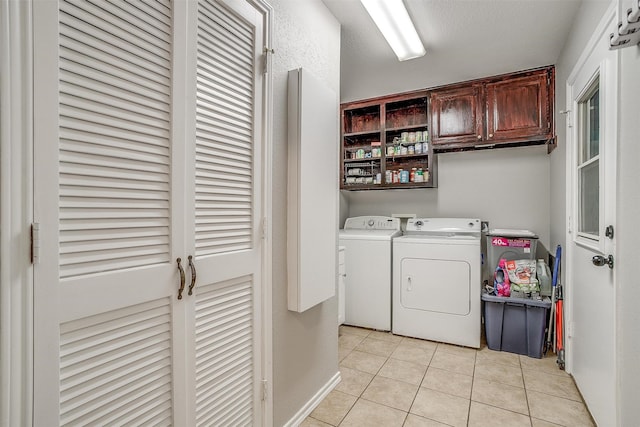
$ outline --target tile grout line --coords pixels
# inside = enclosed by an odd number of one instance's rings
[[[518,360],[522,377],[523,385],[524,386],[525,398],[527,404],[527,408],[529,416],[529,422],[532,427],[533,425],[531,412],[531,408],[529,402],[529,398],[525,380],[524,376],[524,372],[521,359],[519,355]]]
[[[355,406],[361,399],[366,400],[362,398],[362,396],[366,390],[371,384],[387,361],[389,360],[390,356],[387,356],[385,360],[375,374],[373,374],[371,379],[364,388],[354,403],[347,412],[337,425],[339,427],[344,421],[351,412]],[[365,336],[359,345],[367,338],[368,338],[370,334]],[[363,353],[372,354],[374,353],[363,352]],[[353,369],[357,371],[362,372],[358,370],[354,368]],[[355,348],[350,351],[351,353]],[[382,341],[381,339],[377,341]]]
[[[415,394],[408,409],[407,414],[405,418],[405,422],[403,423],[403,427],[404,427],[408,419],[408,415],[411,414],[411,409],[412,409],[423,382],[425,378],[436,350],[434,349],[433,353],[432,353],[428,363],[426,367],[425,372],[422,376],[422,378],[419,383]],[[436,344],[436,348],[437,350],[437,346]]]
[[[469,426],[470,421],[470,417],[471,405],[473,393],[473,389],[475,381],[476,365],[478,358],[477,351],[476,351],[474,359],[474,363],[472,376],[471,387],[469,398],[469,406],[467,416],[467,426]]]

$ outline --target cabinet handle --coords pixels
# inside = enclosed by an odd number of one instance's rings
[[[188,295],[192,295],[194,286],[195,286],[196,282],[196,274],[197,276],[195,265],[192,260],[193,258],[190,254],[188,257],[189,266],[191,270],[191,283],[188,290]]]
[[[481,135],[477,135],[477,139],[480,140],[482,139],[482,136]]]
[[[488,135],[490,137],[488,138],[493,138],[493,134],[492,133]]]
[[[177,298],[180,300],[182,299],[182,293],[184,289],[185,285],[185,274],[184,270],[181,265],[181,258],[177,258],[177,264],[180,276],[180,285]]]
[[[407,291],[410,292],[412,291],[412,280],[410,276],[408,277],[407,278]]]

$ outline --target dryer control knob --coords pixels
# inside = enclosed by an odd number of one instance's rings
[[[368,222],[368,226],[373,227],[375,223],[376,222],[372,219],[371,218]]]

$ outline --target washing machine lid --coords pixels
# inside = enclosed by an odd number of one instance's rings
[[[350,230],[341,229],[339,232],[339,240],[390,240],[402,234],[399,230],[364,230],[356,229]]]

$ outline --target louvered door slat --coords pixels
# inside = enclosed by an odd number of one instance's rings
[[[75,83],[79,85],[86,84],[86,79],[95,81],[92,85],[101,85],[111,89],[126,91],[128,98],[135,98],[144,101],[149,100],[169,103],[168,93],[159,92],[155,89],[157,85],[168,85],[168,81],[164,77],[148,75],[140,68],[133,64],[119,63],[109,56],[89,46],[81,45],[74,46],[74,42],[70,40],[60,48],[62,58],[67,61],[60,66],[66,71],[65,75],[60,76],[61,81]],[[100,65],[97,69],[84,64],[88,58]]]
[[[201,121],[208,123],[227,123],[238,128],[239,130],[243,130],[245,135],[251,135],[251,133],[253,126],[251,118],[246,115],[247,111],[235,113],[220,101],[216,100],[210,100],[206,102],[198,102],[198,113]],[[210,103],[218,101],[218,105]]]
[[[241,99],[244,96],[250,96],[251,84],[252,82],[248,70],[235,70],[231,65],[224,62],[226,59],[222,57],[210,57],[209,55],[199,52],[199,58],[200,68],[197,82],[200,84],[206,80],[208,86],[212,86],[218,88],[224,93],[225,90],[232,93],[234,97]]]
[[[171,0],[125,0],[126,4],[133,5],[133,8],[127,8],[128,11],[144,20],[152,18],[156,21],[164,24],[164,30],[167,34],[171,34]],[[107,0],[108,2],[119,6],[122,2],[118,0]],[[139,9],[140,13],[136,14],[135,9]]]
[[[171,118],[170,98],[171,33],[162,11],[160,20],[124,4],[63,0],[60,5],[60,167],[60,249],[59,262],[61,278],[169,262],[170,169],[169,165]],[[145,225],[144,231],[136,233],[135,224]]]
[[[60,139],[66,143],[70,144],[69,151],[74,151],[87,152],[88,149],[95,154],[101,154],[96,151],[110,149],[109,156],[135,160],[138,155],[147,155],[142,160],[162,163],[166,163],[169,159],[169,149],[163,141],[145,135],[133,134],[130,132],[122,131],[114,132],[115,129],[97,126],[94,128],[85,123],[74,121],[75,128],[65,127],[64,120],[61,120]],[[78,150],[72,146],[79,142],[81,146],[87,148],[83,150]]]
[[[112,418],[137,416],[142,412],[153,411],[155,416],[163,412],[163,408],[158,406],[162,401],[165,405],[171,405],[171,322],[170,299],[154,301],[60,324],[60,397],[61,425],[93,424],[104,425]]]
[[[92,94],[85,92],[82,97],[74,95],[69,92],[63,92],[64,94],[60,99],[62,105],[68,106],[92,114],[97,114],[122,121],[131,122],[145,126],[157,127],[159,123],[165,122],[167,112],[155,111],[147,105],[141,109],[141,105],[131,102],[122,101],[114,97],[106,97],[97,96],[89,98]],[[65,91],[67,86],[62,85],[60,90]],[[164,130],[169,130],[166,122],[167,128]]]
[[[62,82],[61,87],[65,94],[72,96],[75,104],[89,111],[95,111],[95,110],[108,112],[116,117],[124,112],[140,116],[139,120],[145,123],[155,120],[162,120],[166,117],[168,104],[156,102],[155,105],[151,105],[153,101],[147,99],[145,105],[132,101],[129,93],[122,92],[118,94],[119,89],[113,89],[109,92],[92,90],[89,84],[84,84],[81,77],[75,76],[74,84],[66,84]],[[146,116],[141,116],[139,112],[142,107]],[[158,108],[155,112],[153,107]]]
[[[214,90],[211,88],[210,92],[202,92],[197,95],[201,106],[218,106],[217,110],[223,108],[225,112],[243,117],[247,120],[252,120],[252,118],[246,115],[248,113],[244,105],[248,96],[250,98],[250,92],[240,97],[236,96],[237,89],[233,90],[222,88],[219,90]],[[205,87],[209,86],[207,80],[200,79],[200,83]]]
[[[111,159],[113,161],[139,161],[141,165],[146,163],[160,165],[163,167],[163,171],[167,170],[166,166],[169,159],[163,149],[157,149],[157,147],[140,144],[134,148],[132,144],[110,139],[103,136],[84,135],[84,139],[81,135],[71,134],[67,134],[67,138],[62,138],[66,149],[66,154],[76,153],[80,155],[86,155],[95,156],[99,158]]]
[[[251,152],[251,144],[245,139],[238,138],[238,135],[225,129],[209,126],[201,122],[198,126],[196,137],[199,142],[197,149],[200,152],[204,153],[203,150],[208,148],[219,151],[220,154],[233,153],[237,154],[246,158]]]
[[[69,3],[74,5],[79,10],[90,13],[95,19],[87,20],[90,24],[106,29],[117,28],[117,35],[124,38],[130,39],[130,35],[134,35],[137,42],[141,45],[154,46],[161,49],[166,50],[167,46],[153,35],[158,29],[170,35],[170,27],[156,20],[151,19],[147,16],[148,20],[156,25],[152,25],[141,18],[142,14],[134,14],[135,10],[129,9],[126,15],[121,14],[122,9],[118,8],[106,1],[90,2],[86,0],[65,0]],[[113,25],[101,27],[102,24],[107,22]]]
[[[227,282],[203,287],[197,290],[195,319],[196,325],[196,407],[198,425],[229,425],[230,420],[243,419],[250,420],[253,409],[253,325],[252,321],[253,305],[252,283],[250,277],[242,277]]]
[[[213,71],[210,65],[203,59],[200,74],[197,78],[197,82],[203,89],[198,95],[199,101],[203,103],[224,105],[233,111],[246,114],[245,104],[247,99],[251,97],[250,87],[244,86],[229,86],[229,81],[222,78],[216,74],[215,69]]]
[[[95,113],[75,105],[71,102],[61,106],[61,118],[66,118],[68,122],[67,126],[73,127],[74,122],[90,122],[96,126],[103,126],[150,136],[158,138],[168,139],[169,133],[166,123],[161,122],[154,126],[139,122],[130,117],[115,117],[105,113]]]
[[[251,48],[250,43],[238,43],[238,38],[235,38],[227,42],[225,31],[227,29],[214,27],[211,33],[202,30],[200,39],[202,51],[208,51],[216,49],[220,50],[220,58],[230,62],[230,66],[237,67],[244,67],[251,66],[251,60],[246,56],[241,54],[241,52]]]
[[[167,77],[169,77],[170,62],[167,53],[169,49],[160,49],[153,45],[146,43],[135,35],[136,28],[131,25],[128,32],[124,32],[111,22],[104,21],[97,19],[85,10],[90,3],[81,3],[82,9],[65,1],[60,16],[60,34],[84,43],[90,42],[102,51],[111,53],[121,60],[132,63],[136,63],[154,73],[167,70]],[[170,43],[162,43],[168,47]]]

